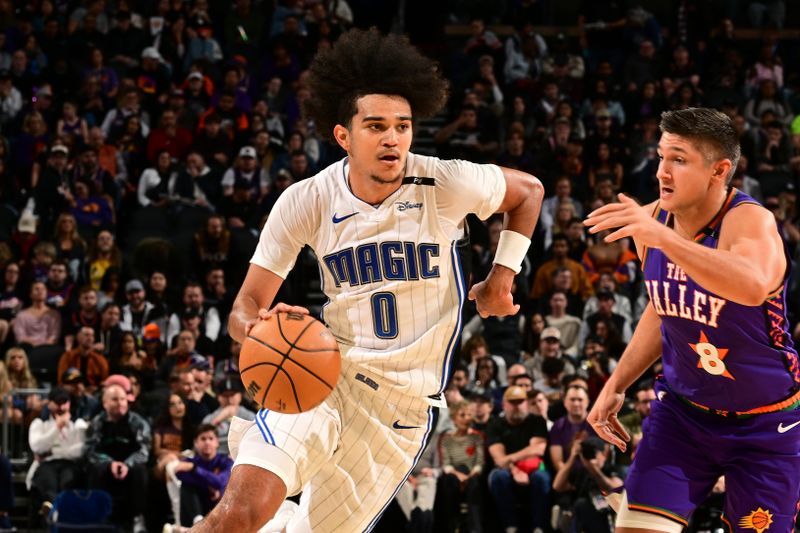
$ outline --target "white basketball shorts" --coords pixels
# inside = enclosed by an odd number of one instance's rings
[[[343,376],[332,393],[319,407],[304,413],[289,415],[266,410],[258,411],[255,424],[247,430],[239,443],[234,468],[240,464],[249,464],[272,471],[286,483],[288,496],[302,492],[299,509],[286,527],[288,533],[313,533],[370,531],[402,485],[421,455],[428,437],[433,430],[435,408],[423,399],[398,397]]]

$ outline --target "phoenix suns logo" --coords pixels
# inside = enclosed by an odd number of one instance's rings
[[[772,518],[773,514],[769,510],[765,510],[759,507],[756,510],[741,518],[739,522],[739,527],[747,529],[754,529],[758,533],[762,533],[769,528],[773,522]]]

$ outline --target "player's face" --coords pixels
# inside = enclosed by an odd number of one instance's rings
[[[658,145],[658,152],[661,159],[657,171],[657,177],[659,181],[661,206],[665,209],[674,212],[684,210],[695,205],[706,198],[711,183],[711,179],[719,169],[718,164],[709,164],[706,160],[705,155],[690,140],[675,134],[664,132]]]
[[[407,156],[412,140],[412,117],[410,105],[407,100],[399,96],[372,94],[357,99],[357,113],[353,116],[350,128],[336,126],[334,133],[340,145],[347,151],[350,158],[350,171],[351,179],[368,179],[375,183],[384,185],[398,184],[403,177]]]

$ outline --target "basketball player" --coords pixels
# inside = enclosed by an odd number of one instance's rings
[[[483,220],[496,212],[507,213],[493,268],[485,281],[472,287],[469,296],[482,316],[514,315],[520,307],[512,302],[511,285],[530,243],[529,239],[539,215],[544,188],[534,176],[492,165],[476,165],[465,161],[445,161],[409,153],[414,118],[434,115],[446,100],[447,82],[436,71],[435,65],[398,36],[382,37],[376,32],[351,31],[341,37],[330,52],[321,53],[310,67],[310,87],[314,95],[305,108],[318,129],[340,145],[348,156],[318,174],[287,189],[278,200],[261,235],[246,278],[233,307],[228,327],[233,338],[240,342],[259,319],[269,319],[277,311],[307,312],[304,309],[281,304],[268,308],[303,245],[310,244],[320,261],[323,288],[329,299],[321,315],[341,345],[342,367],[338,385],[322,406],[294,416],[261,409],[255,425],[245,429],[240,442],[235,442],[237,454],[228,489],[217,508],[192,531],[253,531],[264,525],[276,512],[286,497],[302,492],[299,508],[286,507],[265,529],[290,532],[354,532],[371,530],[418,460],[435,425],[436,408],[445,407],[443,395],[461,323],[461,307],[466,296],[467,277],[459,252],[466,247],[464,216],[475,212]],[[240,441],[233,426],[229,442]]]
[[[791,265],[771,213],[745,194],[728,186],[740,153],[735,127],[727,116],[711,109],[686,109],[662,114],[658,173],[661,199],[643,208],[622,194],[619,203],[602,206],[585,220],[592,233],[611,229],[607,242],[633,236],[640,254],[650,301],[627,348],[588,417],[598,435],[625,451],[628,436],[617,417],[626,389],[661,355],[665,374],[656,385],[657,394],[622,495],[616,523],[618,531],[658,531],[680,533],[695,508],[704,501],[720,475],[724,475],[727,489],[723,520],[728,531],[791,531],[796,518],[800,488],[800,365],[788,331],[786,289]]]

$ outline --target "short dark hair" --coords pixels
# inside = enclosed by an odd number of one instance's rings
[[[519,374],[514,376],[510,378],[510,385],[515,385],[518,380],[521,379],[527,379],[531,381],[532,384],[533,380],[533,379],[529,374],[525,373],[523,374]]]
[[[730,159],[732,166],[726,179],[726,183],[731,180],[741,154],[739,139],[734,123],[729,116],[719,111],[708,108],[688,108],[684,109],[663,112],[661,116],[660,129],[662,133],[672,133],[689,139],[703,145],[700,149],[708,163],[721,159]]]
[[[396,35],[383,36],[375,28],[367,31],[354,29],[342,35],[330,50],[319,53],[312,61],[308,86],[313,96],[304,102],[304,113],[315,121],[317,131],[334,142],[333,129],[338,123],[349,128],[353,117],[357,112],[356,102],[359,97],[372,94],[399,95],[407,100],[415,117],[422,118],[434,116],[445,104],[448,93],[448,83],[439,70],[435,62],[424,56],[404,37]]]
[[[194,440],[204,433],[209,432],[213,433],[216,437],[218,435],[216,427],[212,424],[201,424],[197,429],[194,434]]]

